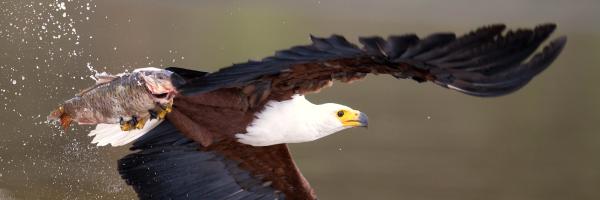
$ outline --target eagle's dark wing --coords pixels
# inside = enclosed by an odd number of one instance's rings
[[[209,73],[207,72],[199,71],[176,67],[169,67],[164,69],[173,72],[183,79],[185,81],[190,81],[190,80],[203,77]]]
[[[496,96],[508,94],[522,87],[536,75],[548,67],[560,53],[566,42],[566,36],[554,40],[540,52],[525,62],[550,35],[556,27],[554,24],[545,24],[532,29],[521,29],[503,34],[504,25],[494,25],[481,28],[457,38],[454,33],[436,33],[421,39],[413,34],[389,37],[386,41],[379,37],[364,37],[359,40],[364,45],[361,49],[341,36],[335,35],[328,38],[311,38],[314,43],[304,46],[297,46],[290,49],[277,52],[274,56],[266,58],[261,61],[252,61],[227,67],[184,85],[180,90],[187,95],[202,93],[224,88],[252,86],[258,96],[265,97],[269,94],[290,95],[294,93],[304,93],[317,90],[329,84],[331,80],[347,81],[362,78],[368,73],[381,74],[390,74],[398,78],[410,78],[420,82],[427,81],[471,95],[480,96]]]
[[[124,180],[133,187],[140,199],[270,199],[314,199],[314,193],[307,183],[297,169],[291,157],[285,144],[263,147],[253,147],[235,142],[215,144],[216,148],[204,148],[181,134],[169,121],[166,121],[135,142],[131,150],[138,150],[119,160],[119,172]],[[267,181],[275,178],[279,181]]]

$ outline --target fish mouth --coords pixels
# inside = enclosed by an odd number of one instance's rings
[[[169,93],[161,93],[159,94],[152,94],[155,98],[162,99],[163,99],[169,96]]]

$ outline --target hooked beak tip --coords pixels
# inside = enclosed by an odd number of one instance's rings
[[[361,112],[358,119],[359,122],[361,127],[368,128],[368,116],[365,114]]]

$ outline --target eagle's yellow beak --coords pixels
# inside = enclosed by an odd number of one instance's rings
[[[344,126],[349,127],[368,127],[368,119],[367,115],[359,111],[353,110],[343,110],[338,112],[338,117]]]

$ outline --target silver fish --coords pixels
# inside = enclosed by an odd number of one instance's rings
[[[110,75],[105,73],[96,75],[96,85],[86,89],[72,98],[66,101],[55,110],[48,117],[48,121],[58,121],[65,130],[72,122],[76,122],[81,125],[89,125],[102,123],[107,124],[115,124],[120,123],[121,130],[125,131],[143,128],[146,121],[153,118],[163,119],[171,109],[173,99],[177,93],[176,86],[183,80],[171,71],[154,68],[141,68],[130,73],[126,73],[115,75]]]

